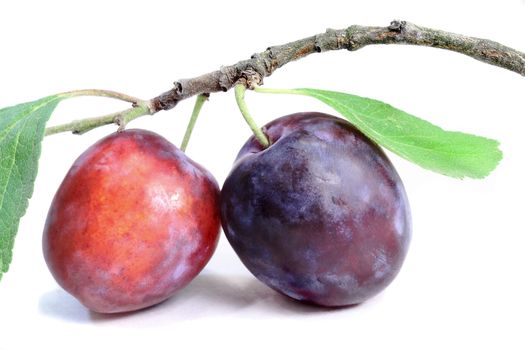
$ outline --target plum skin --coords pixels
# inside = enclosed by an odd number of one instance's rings
[[[329,307],[345,306],[361,303],[383,290],[397,275],[406,256],[411,236],[411,221],[409,205],[403,185],[396,171],[382,150],[347,121],[322,113],[307,112],[289,115],[272,121],[263,128],[270,141],[270,146],[265,150],[252,136],[240,150],[233,168],[225,181],[221,193],[221,220],[226,237],[248,270],[268,286],[294,299]]]
[[[124,312],[141,309],[158,303],[168,298],[191,281],[203,268],[211,257],[217,245],[220,229],[219,188],[212,175],[161,136],[145,130],[128,130],[107,136],[86,150],[74,163],[56,193],[48,214],[43,235],[44,258],[53,276],[61,286],[91,310],[102,313]]]

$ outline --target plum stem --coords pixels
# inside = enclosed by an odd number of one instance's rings
[[[209,97],[209,94],[200,94],[197,98],[187,127],[182,141],[180,149],[185,152],[195,125],[202,107]]]
[[[264,148],[268,147],[270,143],[267,137],[257,125],[249,112],[247,105],[244,98],[246,87],[244,84],[240,83],[234,87],[235,97],[238,106],[245,120],[254,134],[254,136]]]

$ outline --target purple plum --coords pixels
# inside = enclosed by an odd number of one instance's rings
[[[344,119],[320,113],[308,112],[284,116],[269,123],[263,129],[271,143],[266,150],[253,136],[243,146],[221,192],[221,220],[226,237],[248,270],[268,286],[294,299],[319,305],[332,307],[358,304],[377,294],[390,284],[398,273],[406,256],[411,236],[411,224],[410,211],[405,190],[398,174],[380,147]]]

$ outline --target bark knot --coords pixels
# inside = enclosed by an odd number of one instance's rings
[[[389,29],[390,31],[400,33],[405,29],[406,25],[406,21],[394,20],[393,20],[388,27],[388,31]]]

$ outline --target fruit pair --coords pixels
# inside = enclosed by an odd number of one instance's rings
[[[219,196],[218,186],[210,174],[162,137],[147,131],[130,130],[108,136],[91,147],[76,161],[57,192],[49,213],[44,232],[44,254],[49,267],[59,284],[91,309],[100,312],[119,312],[140,309],[165,300],[193,279],[209,260],[217,244],[220,222],[230,243],[248,269],[259,279],[272,288],[292,298],[327,306],[340,306],[360,303],[384,289],[397,274],[406,255],[411,233],[410,214],[403,186],[394,168],[379,147],[346,121],[320,113],[302,113],[279,118],[264,127],[271,144],[266,150],[252,137],[242,148]]]

